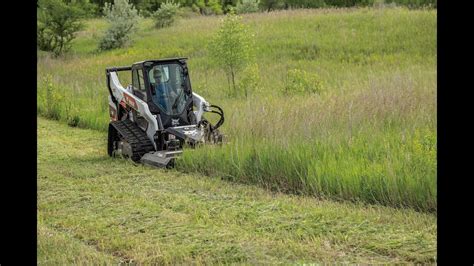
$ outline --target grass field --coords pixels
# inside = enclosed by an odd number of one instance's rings
[[[88,264],[113,264],[124,262],[143,264],[201,264],[236,263],[259,264],[322,263],[432,263],[436,261],[436,215],[380,206],[364,206],[360,204],[342,203],[272,192],[256,186],[241,185],[212,177],[156,169],[141,165],[136,166],[128,161],[109,158],[104,150],[106,133],[94,130],[71,128],[62,123],[38,118],[38,265]]]
[[[187,151],[178,164],[178,169],[250,184],[257,184],[275,191],[316,196],[322,198],[379,204],[435,213],[437,209],[436,162],[436,74],[436,10],[411,10],[400,8],[329,9],[284,11],[247,15],[244,20],[254,32],[260,81],[248,98],[228,98],[226,77],[209,59],[207,48],[208,41],[219,25],[219,17],[198,17],[180,21],[172,27],[158,30],[154,29],[152,21],[143,20],[132,44],[126,48],[100,53],[96,52],[97,42],[106,25],[103,20],[89,20],[85,29],[74,42],[72,53],[64,58],[55,59],[43,53],[38,56],[38,111],[40,115],[83,127],[105,131],[108,122],[107,91],[105,85],[105,66],[128,65],[145,59],[178,56],[188,56],[193,89],[212,103],[222,106],[226,114],[226,122],[221,130],[228,135],[229,143],[221,148],[212,147]],[[301,82],[314,81],[321,85],[321,92],[316,94],[284,94],[295,71],[303,71],[312,78]]]

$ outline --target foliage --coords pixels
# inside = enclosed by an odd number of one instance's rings
[[[114,5],[106,3],[104,9],[104,14],[110,25],[105,34],[101,40],[99,44],[99,50],[106,50],[123,47],[130,39],[130,35],[136,30],[139,19],[137,11],[133,5],[127,0],[114,0]]]
[[[283,9],[308,8],[340,7],[385,6],[399,5],[400,6],[406,6],[410,8],[417,8],[432,7],[436,8],[437,4],[437,0],[260,0],[258,4],[261,10],[268,11]],[[255,12],[255,4],[256,0],[176,0],[174,1],[182,7],[192,8],[193,12],[198,12],[203,15],[227,14],[236,9],[241,9],[239,14]],[[106,3],[112,2],[112,0],[62,0],[69,4],[73,3],[77,4],[80,8],[84,10],[87,16],[99,16],[103,15],[103,9]],[[157,11],[167,0],[129,0],[137,9],[141,16],[148,17]]]
[[[193,4],[195,9],[198,9],[201,14],[204,15],[219,15],[223,13],[223,10],[221,5],[218,0],[196,0]]]
[[[260,0],[259,2],[262,9],[267,11],[271,11],[276,9],[280,9],[285,7],[285,3],[284,0]]]
[[[51,119],[58,120],[60,119],[61,106],[59,105],[64,102],[63,101],[64,96],[59,92],[57,87],[53,84],[51,75],[47,75],[44,79],[45,87],[45,94],[44,103],[45,109],[43,115]]]
[[[222,7],[222,12],[223,10],[224,14],[227,14],[235,11],[236,6],[240,3],[241,0],[220,0],[220,3]]]
[[[327,6],[329,6],[328,1],[326,0],[286,0],[285,2],[285,6],[291,8],[319,8]]]
[[[430,7],[436,8],[437,6],[437,0],[384,0],[384,2],[388,4],[393,3],[400,5],[406,6],[411,8]]]
[[[286,85],[284,89],[285,94],[309,93],[320,93],[323,88],[322,82],[320,78],[317,74],[313,73],[309,73],[303,70],[293,69],[288,72]]]
[[[239,91],[243,93],[245,97],[248,97],[251,92],[258,90],[258,89],[260,85],[260,77],[258,64],[254,63],[246,66],[243,70],[241,74],[242,78],[240,80],[238,84]]]
[[[141,15],[145,17],[149,17],[153,15],[156,11],[158,11],[162,3],[166,1],[164,0],[142,0],[137,6]]]
[[[268,11],[279,9],[298,8],[310,8],[333,7],[343,7],[366,6],[371,6],[377,4],[377,0],[261,0],[260,3],[261,8]],[[395,3],[399,5],[407,6],[413,8],[418,8],[427,6],[430,7],[437,7],[437,0],[383,0],[386,4]]]
[[[239,2],[236,7],[236,13],[238,14],[251,13],[258,12],[259,10],[259,0],[242,0],[242,2]]]
[[[230,94],[235,96],[237,94],[236,77],[239,72],[249,64],[253,56],[253,37],[250,33],[247,26],[241,22],[242,17],[233,14],[229,14],[221,21],[221,25],[210,44],[210,53],[216,64],[220,66],[227,76],[228,85]]]
[[[169,26],[173,24],[176,18],[179,8],[179,4],[174,3],[173,1],[169,1],[162,4],[159,10],[158,10],[153,14],[153,18],[155,22],[155,26],[158,28],[161,28]]]
[[[79,20],[83,14],[79,8],[75,5],[69,5],[60,0],[40,0],[38,3],[38,8],[37,13],[38,17],[37,24],[37,45],[40,50],[53,52],[57,56],[58,56],[69,50],[71,46],[71,42],[75,37],[75,33],[81,29],[83,25]]]
[[[74,6],[81,10],[84,18],[91,18],[99,15],[100,9],[98,5],[94,3],[89,0],[63,0],[66,4],[70,6]]]

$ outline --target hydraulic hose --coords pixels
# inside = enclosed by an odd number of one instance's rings
[[[218,111],[214,110],[208,111],[209,112],[218,114],[220,117],[219,121],[217,122],[215,126],[213,126],[211,125],[213,131],[217,129],[223,124],[225,119],[224,118],[224,113],[222,109],[222,108],[218,107],[220,106],[213,105],[208,106],[211,108],[216,108],[217,110]]]

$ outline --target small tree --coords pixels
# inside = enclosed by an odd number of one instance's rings
[[[37,25],[37,45],[40,50],[53,52],[55,56],[58,56],[69,50],[71,41],[75,38],[75,33],[81,29],[83,25],[79,20],[83,14],[77,6],[72,4],[68,5],[60,0],[40,0],[38,3],[37,16],[38,14]]]
[[[210,53],[215,62],[223,69],[226,74],[228,83],[229,89],[234,95],[237,93],[236,84],[236,77],[237,73],[246,67],[253,57],[252,46],[253,46],[252,37],[249,33],[247,26],[241,22],[241,17],[231,14],[224,18],[220,27],[210,44]]]
[[[132,4],[127,0],[114,0],[114,4],[105,3],[104,10],[104,14],[110,25],[106,32],[104,36],[101,40],[99,44],[99,50],[106,50],[123,47],[130,39],[130,35],[137,29],[137,24],[139,20],[138,12]]]
[[[197,10],[203,15],[219,15],[223,13],[222,7],[219,1],[217,0],[196,0],[193,4],[193,8]]]
[[[309,73],[303,70],[296,69],[288,70],[287,78],[283,92],[286,94],[297,94],[314,93],[318,94],[322,92],[324,88],[324,84],[319,76],[315,73]]]
[[[174,23],[177,14],[179,9],[180,5],[175,3],[171,1],[170,2],[166,1],[168,2],[162,4],[160,9],[156,11],[153,15],[153,17],[155,21],[155,25],[157,28],[161,28],[169,26]]]
[[[242,0],[242,2],[238,2],[236,7],[236,11],[238,14],[251,13],[258,12],[259,10],[259,0]]]

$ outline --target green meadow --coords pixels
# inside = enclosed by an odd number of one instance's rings
[[[186,150],[177,163],[177,171],[207,175],[245,184],[256,184],[271,191],[309,196],[313,198],[411,209],[422,212],[437,213],[437,162],[436,158],[437,120],[437,50],[436,43],[437,9],[410,10],[405,8],[355,8],[342,9],[291,10],[244,15],[242,21],[250,27],[255,44],[255,56],[252,73],[237,73],[237,80],[250,91],[248,97],[229,97],[226,75],[209,59],[208,42],[218,28],[222,16],[182,18],[169,28],[155,29],[151,20],[143,19],[130,45],[124,48],[106,52],[97,52],[98,42],[107,25],[103,19],[87,19],[85,29],[78,33],[70,53],[57,59],[43,52],[38,52],[38,112],[40,116],[78,127],[106,131],[109,122],[105,73],[105,67],[129,65],[140,60],[182,56],[187,57],[193,90],[210,102],[223,107],[226,120],[221,130],[226,136],[227,144]],[[258,83],[244,84],[246,75],[258,76]],[[295,88],[318,88],[314,92],[299,92]],[[121,76],[124,85],[128,85],[131,77]],[[100,149],[107,150],[104,142]]]

